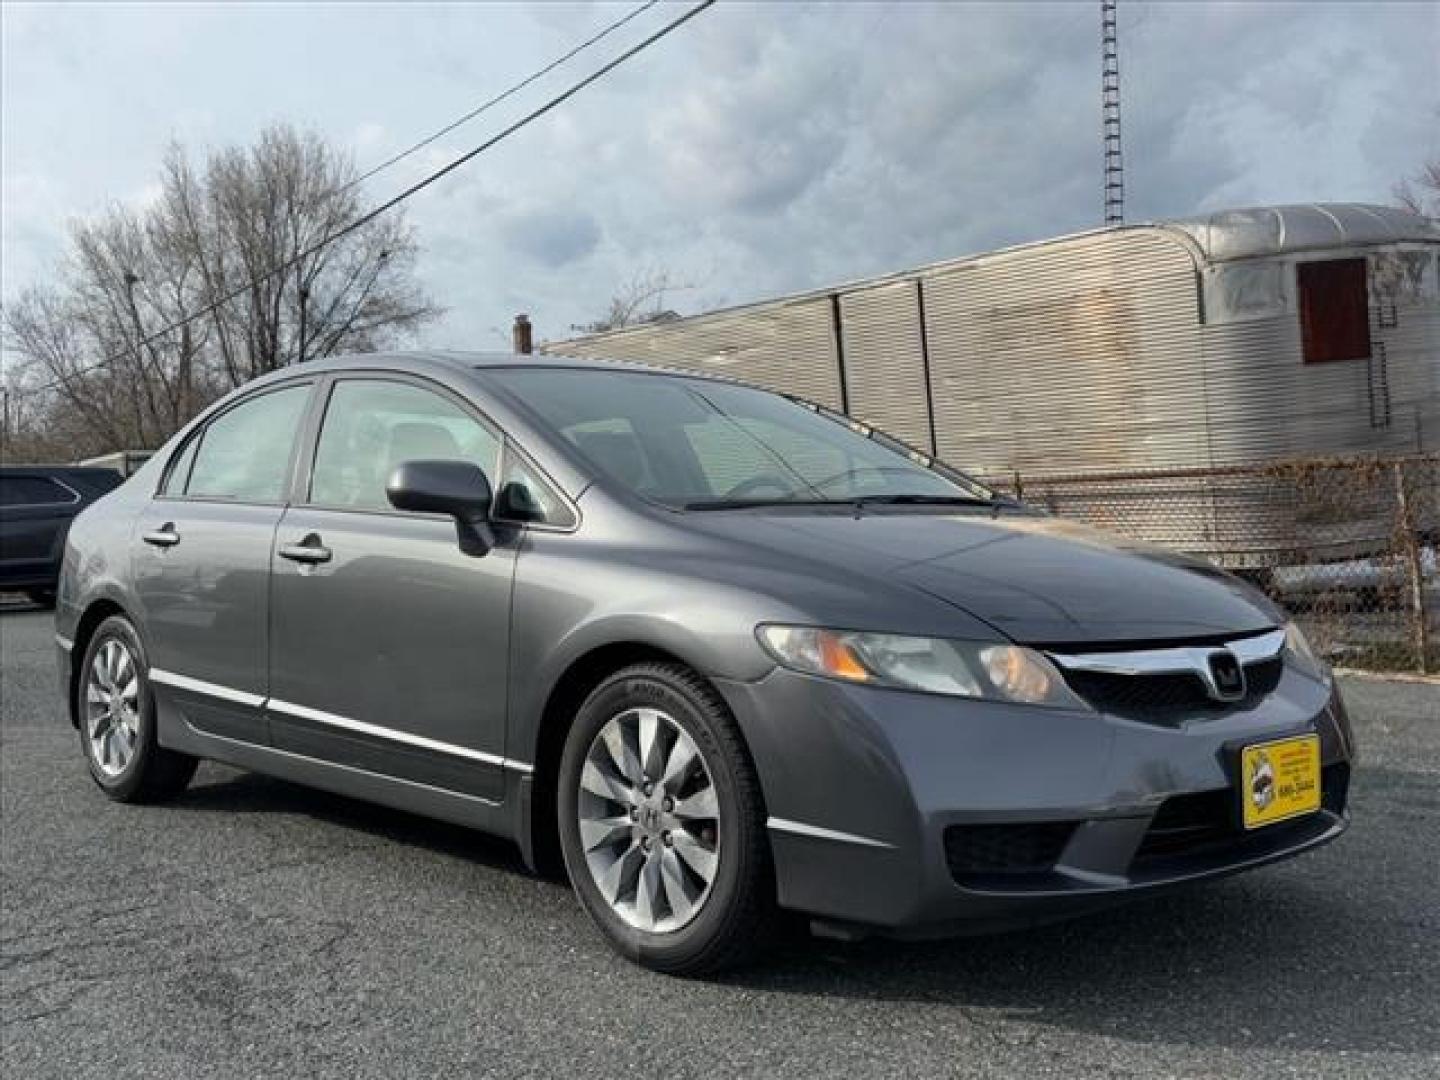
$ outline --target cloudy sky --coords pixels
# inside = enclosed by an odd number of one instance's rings
[[[691,287],[668,301],[687,313],[1090,227],[1100,220],[1098,4],[722,3],[559,110],[411,201],[426,286],[450,312],[424,339],[442,347],[501,348],[514,311],[531,311],[541,337],[562,337],[569,324],[598,316],[619,284],[656,269]],[[2,17],[3,295],[43,278],[63,250],[66,219],[151,195],[162,149],[174,137],[195,148],[246,141],[277,118],[315,129],[351,151],[362,168],[402,148],[549,61],[634,5],[599,4],[4,4]],[[1231,206],[1300,201],[1387,201],[1394,182],[1440,151],[1440,4],[1152,4],[1120,0],[1129,220]],[[441,165],[679,12],[662,3],[531,90],[369,182],[376,202]]]

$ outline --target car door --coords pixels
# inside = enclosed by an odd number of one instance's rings
[[[69,522],[82,504],[82,495],[76,488],[56,478],[19,471],[0,471],[0,588],[52,589],[58,574],[65,533]]]
[[[385,495],[385,481],[396,466],[407,460],[457,459],[475,463],[494,483],[501,444],[500,436],[461,399],[422,379],[367,374],[334,379],[300,490],[281,521],[272,566],[271,698],[268,715],[277,748],[494,800],[503,794],[510,600],[519,530],[499,530],[496,545],[481,557],[462,552],[450,517],[394,511]]]
[[[268,583],[271,548],[289,487],[313,379],[265,388],[234,403],[189,437],[173,458],[157,492],[139,516],[131,544],[131,566],[151,668],[151,682],[177,705],[187,722],[203,732],[255,742],[267,741],[261,705],[267,690]]]

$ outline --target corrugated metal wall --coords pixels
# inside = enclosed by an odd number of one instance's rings
[[[1275,318],[1201,326],[1201,293],[1193,250],[1167,228],[1137,227],[1081,235],[814,294],[550,345],[547,351],[642,361],[728,375],[836,407],[929,451],[933,434],[925,395],[927,362],[937,455],[963,469],[990,477],[1219,465],[1301,456],[1406,452],[1440,448],[1440,306],[1433,297],[1372,307],[1372,359],[1307,365],[1301,362],[1299,319],[1292,309]]]
[[[831,300],[827,295],[780,302],[646,326],[564,342],[547,349],[569,355],[637,360],[663,366],[688,368],[731,377],[800,396],[835,409],[843,409]]]
[[[1294,311],[1255,321],[1204,326],[1202,341],[1209,395],[1211,465],[1229,465],[1291,457],[1425,452],[1440,447],[1440,305],[1432,299],[1414,299],[1398,304],[1379,303],[1372,291],[1370,311],[1371,359],[1304,364],[1299,318]]]
[[[1393,431],[1386,448],[1394,447],[1397,452],[1440,452],[1440,299],[1428,301],[1422,300],[1399,306],[1392,312],[1380,307],[1372,313],[1372,339],[1383,344],[1385,371],[1392,397]]]
[[[969,263],[925,280],[925,312],[935,393],[935,425],[940,457],[961,468],[992,473],[1070,472],[1129,464],[1192,465],[1205,461],[1204,390],[1199,359],[1199,315],[1194,261],[1183,245],[1155,230],[1134,229],[1093,235]]]
[[[900,281],[840,294],[839,298],[846,387],[850,415],[933,454],[927,396],[924,344],[921,322],[919,282]]]

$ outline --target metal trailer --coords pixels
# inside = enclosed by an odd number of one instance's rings
[[[1058,474],[1213,469],[1302,458],[1427,453],[1440,450],[1440,225],[1400,209],[1352,203],[1254,208],[1082,233],[707,314],[541,345],[544,352],[628,359],[728,375],[839,409],[979,477],[1024,476],[1026,488]],[[1173,494],[1188,503],[1195,551],[1227,547],[1203,480]],[[1255,553],[1290,542],[1294,521],[1252,538]],[[1157,506],[1174,533],[1176,506]],[[1150,533],[1144,520],[1129,520],[1129,532]]]
[[[116,451],[105,454],[80,460],[76,464],[82,466],[110,468],[127,478],[140,468],[151,456],[151,451]]]

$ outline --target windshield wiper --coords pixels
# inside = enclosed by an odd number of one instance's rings
[[[732,510],[783,506],[790,507],[849,507],[869,505],[960,505],[992,507],[1010,505],[1004,501],[988,499],[976,496],[907,494],[874,494],[868,495],[829,499],[775,498],[710,499],[684,503],[682,509],[689,511]]]
[[[843,501],[855,505],[957,505],[990,506],[1005,505],[997,500],[974,496],[952,495],[896,494],[876,494],[859,496]]]
[[[803,506],[850,505],[854,500],[820,500],[785,498],[741,498],[737,499],[715,498],[684,503],[681,508],[688,511],[730,510],[780,506]]]

